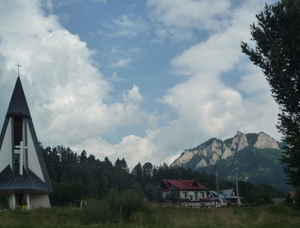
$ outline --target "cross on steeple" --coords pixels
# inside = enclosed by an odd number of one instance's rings
[[[23,141],[20,141],[20,145],[16,145],[15,148],[20,150],[14,150],[15,154],[20,154],[19,172],[20,175],[23,175],[23,167],[26,163],[27,162],[27,158],[26,154],[25,149],[29,149],[28,148],[24,143]],[[25,152],[25,157],[24,155]],[[16,173],[16,170],[15,171]]]
[[[17,65],[14,65],[18,67],[18,77],[19,75],[19,68],[23,66],[18,63]]]

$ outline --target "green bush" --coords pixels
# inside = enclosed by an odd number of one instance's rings
[[[144,211],[148,209],[148,206],[144,199],[140,198],[135,192],[131,190],[127,190],[121,193],[120,193],[115,190],[111,190],[107,197],[101,200],[94,200],[96,199],[87,200],[87,205],[83,209],[83,219],[86,224],[91,224],[108,223],[106,222],[114,223],[118,223],[122,221],[129,221],[132,215],[136,214],[135,213]]]
[[[298,210],[300,210],[300,185],[296,190],[295,201],[297,211]]]
[[[97,224],[109,222],[118,222],[119,218],[119,216],[114,215],[104,200],[90,199],[87,200],[87,205],[86,205],[82,208],[83,216],[83,222],[86,224]]]
[[[0,208],[3,209],[8,209],[9,207],[8,199],[7,199],[6,195],[2,194],[0,194]]]

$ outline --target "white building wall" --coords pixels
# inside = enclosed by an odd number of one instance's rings
[[[187,191],[180,191],[180,197],[181,199],[189,197],[188,196]]]
[[[30,195],[30,209],[36,208],[40,208],[40,207],[44,208],[48,208],[52,207],[50,205],[49,197],[48,194],[42,194],[38,195]]]
[[[26,200],[28,209],[32,209],[31,208],[30,195],[28,194],[26,194]]]
[[[13,193],[8,196],[8,201],[10,209],[15,209],[15,194]]]
[[[34,143],[31,135],[29,126],[27,125],[27,135],[28,157],[28,168],[32,170],[41,180],[45,181],[40,164],[37,156],[37,152],[35,149]],[[29,123],[25,123],[27,124]]]
[[[207,192],[205,191],[180,191],[180,197],[181,199],[186,198],[187,198],[192,201],[198,201],[202,198],[207,198]]]
[[[195,200],[199,201],[200,197],[201,197],[201,193],[199,192],[195,192]]]
[[[189,191],[188,194],[188,198],[192,201],[196,200],[195,199],[195,193],[191,191]]]
[[[9,121],[5,134],[0,152],[0,172],[1,172],[6,168],[8,164],[12,167],[12,132],[11,119],[10,117]]]

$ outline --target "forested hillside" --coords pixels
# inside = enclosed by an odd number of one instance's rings
[[[53,148],[47,147],[45,148],[41,147],[49,175],[51,179],[54,191],[50,196],[51,204],[62,206],[70,204],[75,204],[80,200],[92,197],[95,198],[103,198],[112,189],[123,191],[127,189],[133,189],[140,195],[150,201],[161,201],[160,184],[163,179],[194,179],[210,189],[216,189],[216,180],[213,174],[202,173],[180,167],[169,167],[166,163],[155,168],[149,161],[143,165],[139,163],[130,171],[124,158],[118,159],[112,163],[107,157],[103,162],[91,155],[87,156],[87,152],[83,150],[81,154],[74,153],[70,148],[66,148],[62,146],[58,146]],[[239,181],[240,194],[243,198],[243,202],[260,202],[262,203],[269,202],[272,197],[279,197],[284,195],[274,188],[265,184],[261,184],[256,186],[248,182]],[[220,189],[235,188],[234,182],[219,180]]]
[[[287,192],[292,190],[291,186],[287,185],[285,181],[286,177],[283,171],[282,165],[280,162],[280,158],[282,151],[278,150],[270,149],[258,149],[250,146],[240,151],[233,156],[223,160],[218,160],[216,164],[220,178],[229,180],[230,181],[235,181],[235,175],[237,169],[238,179],[250,182],[254,185],[264,183],[269,185],[281,191]],[[202,172],[212,172],[213,167],[203,167],[196,170]]]

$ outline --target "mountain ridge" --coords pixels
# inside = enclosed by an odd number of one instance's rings
[[[214,169],[217,168],[219,174],[219,178],[234,181],[236,170],[238,170],[238,180],[248,181],[254,184],[258,184],[265,183],[270,185],[281,191],[285,192],[290,191],[291,187],[285,183],[286,179],[280,159],[282,153],[281,142],[277,142],[274,138],[263,132],[258,133],[251,133],[245,134],[239,131],[238,130],[234,137],[223,140],[215,138],[212,138],[194,148],[184,150],[177,159],[176,158],[170,166],[177,167],[190,168],[196,171],[209,173],[213,173]]]
[[[214,165],[218,159],[225,159],[231,156],[252,144],[254,148],[264,149],[268,148],[273,149],[280,149],[278,142],[273,138],[267,134],[263,132],[261,132],[258,134],[253,133],[245,134],[239,131],[238,130],[234,137],[224,140],[219,139],[215,138],[212,138],[196,147],[192,149],[188,149],[181,153],[181,154],[170,166],[181,166],[186,163],[189,162],[192,157],[197,154],[201,156],[201,155],[209,159],[209,160],[203,158],[197,165],[197,168],[210,165]],[[253,137],[258,136],[253,144]],[[251,136],[249,142],[248,141],[247,135]]]

